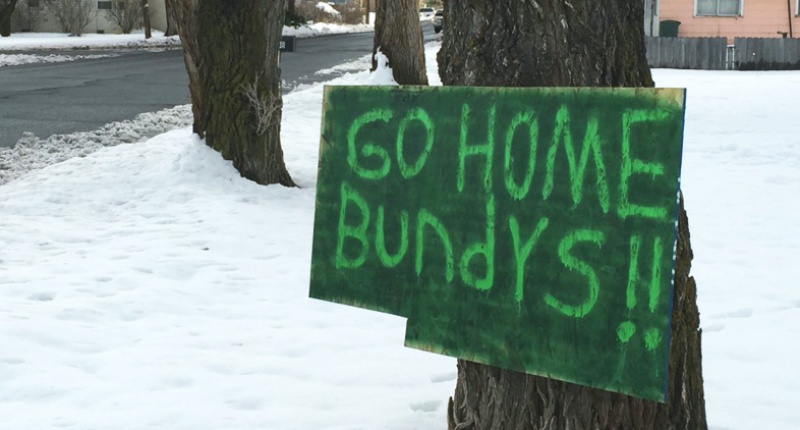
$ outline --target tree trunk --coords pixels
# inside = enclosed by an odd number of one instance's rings
[[[296,10],[295,0],[287,0],[286,5],[286,12],[288,15],[292,15],[292,16],[296,14],[295,10]]]
[[[524,86],[639,86],[652,87],[653,83],[646,61],[643,37],[643,5],[641,1],[603,0],[576,3],[557,0],[539,0],[535,2],[469,0],[464,2],[447,2],[444,9],[443,44],[439,56],[440,75],[445,85]]]
[[[305,18],[297,14],[296,9],[296,0],[286,0],[286,9],[284,21],[284,26],[290,26],[296,28],[298,28],[306,23]]]
[[[382,52],[387,58],[392,70],[395,81],[402,85],[428,85],[425,63],[422,34],[416,0],[382,0],[377,2],[372,63],[373,72],[377,67],[377,60],[376,55],[378,51]]]
[[[206,144],[220,152],[225,159],[230,160],[242,176],[261,184],[295,185],[285,166],[280,140],[281,111],[282,105],[279,60],[279,46],[285,11],[285,0],[177,0],[175,11],[184,50],[184,58],[189,77],[194,119],[193,131],[206,139]]]
[[[141,0],[143,21],[145,34],[145,39],[151,38],[151,29],[150,18],[149,1],[147,0]]]
[[[174,36],[178,34],[178,25],[177,20],[175,14],[175,2],[178,0],[165,0],[165,8],[167,24],[165,36]]]
[[[0,6],[0,36],[5,37],[9,37],[11,34],[11,18],[16,6],[17,0],[8,0],[7,2],[3,2]]]
[[[445,3],[442,47],[438,55],[440,77],[445,85],[518,86],[605,86],[650,87],[654,86],[645,56],[642,1],[598,0],[590,2],[491,0],[468,0]],[[702,379],[699,320],[694,279],[689,274],[692,256],[687,218],[681,194],[680,202],[667,399],[663,404],[597,389],[459,360],[457,387],[448,409],[448,429],[453,430],[580,430],[707,429]]]

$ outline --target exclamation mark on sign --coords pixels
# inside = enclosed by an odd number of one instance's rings
[[[637,304],[636,289],[638,274],[638,263],[642,239],[640,235],[633,235],[630,240],[630,261],[626,294],[626,306],[631,314]],[[648,306],[651,313],[656,311],[660,297],[660,289],[662,249],[661,238],[656,236],[653,243],[653,255],[650,281],[648,290],[649,294],[649,301]],[[619,340],[624,344],[628,343],[636,331],[637,327],[632,321],[625,321],[618,326],[617,333]],[[648,328],[644,333],[645,347],[651,351],[656,349],[661,342],[661,331],[657,328]]]

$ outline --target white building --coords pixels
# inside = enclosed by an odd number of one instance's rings
[[[20,0],[17,4],[15,14],[25,12],[20,8],[29,8],[41,14],[41,19],[31,28],[24,28],[25,24],[16,19],[12,19],[12,31],[17,32],[25,31],[48,32],[62,32],[58,21],[47,8],[45,0]],[[121,30],[113,20],[109,19],[106,10],[110,9],[113,0],[92,0],[94,6],[91,22],[83,29],[83,33],[121,33]],[[167,26],[165,0],[149,0],[150,19],[151,29],[165,31]]]

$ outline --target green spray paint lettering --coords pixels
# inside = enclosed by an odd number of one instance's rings
[[[630,180],[636,174],[649,175],[654,179],[666,173],[663,163],[657,162],[647,162],[633,157],[631,153],[632,145],[632,135],[633,126],[638,124],[663,121],[670,118],[669,113],[663,110],[646,109],[648,110],[627,110],[622,115],[622,137],[621,146],[622,150],[621,177],[619,187],[618,215],[623,219],[633,216],[669,221],[667,207],[649,206],[630,203]],[[640,147],[643,142],[636,142]]]
[[[471,115],[471,107],[467,104],[462,104],[458,151],[457,190],[463,193],[466,174],[466,161],[468,156],[482,156],[485,160],[483,179],[484,189],[491,192],[492,184],[492,170],[494,151],[494,134],[496,119],[496,106],[492,105],[488,110],[486,143],[480,144],[470,143],[469,127]]]
[[[380,121],[386,123],[392,118],[393,114],[391,110],[385,109],[374,109],[356,118],[352,123],[349,128],[347,136],[348,150],[347,160],[352,171],[362,178],[372,180],[377,180],[385,178],[389,172],[390,166],[390,158],[387,150],[372,143],[366,143],[361,146],[361,152],[366,157],[376,157],[380,162],[380,167],[376,169],[369,169],[364,167],[359,163],[356,139],[359,131],[366,125]]]
[[[550,293],[547,293],[544,298],[545,303],[564,315],[577,318],[583,318],[591,311],[597,301],[600,289],[600,285],[598,277],[594,269],[589,264],[574,257],[570,252],[575,245],[582,242],[590,242],[601,248],[605,239],[603,232],[595,230],[583,229],[572,231],[561,240],[558,249],[558,254],[564,266],[571,270],[576,270],[586,277],[588,282],[588,297],[583,303],[576,305],[565,304]]]
[[[375,250],[380,260],[384,267],[391,268],[397,266],[406,254],[409,243],[408,235],[409,215],[407,211],[401,211],[400,216],[400,241],[398,246],[398,250],[393,256],[386,250],[385,229],[385,210],[384,206],[379,206],[378,209],[376,224],[376,237]]]
[[[521,237],[520,226],[516,216],[511,215],[509,219],[509,227],[512,238],[514,253],[514,267],[516,268],[515,279],[515,300],[519,303],[523,301],[524,293],[525,269],[528,257],[535,246],[539,238],[547,227],[549,223],[548,218],[542,217],[538,222],[533,232],[524,243],[521,243]]]
[[[449,234],[440,220],[427,210],[423,209],[418,212],[418,219],[416,233],[416,249],[415,270],[418,277],[422,274],[425,243],[425,234],[426,226],[435,232],[443,248],[445,257],[445,278],[448,283],[452,282],[454,275],[454,260],[452,243]]]
[[[424,109],[418,108],[410,110],[406,116],[401,121],[398,128],[396,143],[396,154],[401,175],[407,179],[416,176],[423,168],[433,146],[434,140],[434,125],[432,119]],[[411,122],[420,122],[425,129],[426,135],[426,141],[424,149],[414,164],[409,165],[404,156],[405,132]]]
[[[648,308],[651,313],[656,313],[661,296],[662,272],[660,264],[663,262],[663,250],[662,239],[656,236],[653,240],[651,267],[649,283],[647,284],[648,298]],[[628,279],[626,291],[626,306],[629,311],[633,311],[636,307],[638,302],[637,297],[637,286],[641,283],[639,279],[639,263],[642,244],[642,235],[634,235],[630,237],[629,246],[630,253],[629,258]],[[652,329],[648,329],[645,334],[648,351],[654,349],[657,344],[656,340],[660,339],[660,333],[653,333]],[[633,331],[627,330],[623,334],[619,334],[620,342],[627,343],[630,338],[627,333],[632,335]],[[635,332],[635,324],[630,321],[625,321],[620,326],[629,328],[633,326]]]
[[[570,189],[574,206],[578,207],[583,197],[583,186],[585,173],[590,151],[595,165],[597,193],[600,205],[604,213],[608,213],[610,206],[609,187],[607,181],[605,165],[602,154],[602,144],[598,131],[598,116],[593,112],[588,115],[587,125],[583,141],[580,158],[576,159],[575,150],[572,137],[570,112],[566,105],[562,105],[556,115],[555,124],[552,142],[547,154],[547,170],[542,191],[543,200],[547,200],[553,191],[556,159],[561,141],[565,151],[569,167]]]
[[[486,241],[472,244],[467,248],[462,257],[460,263],[460,273],[464,283],[479,290],[488,290],[492,288],[494,281],[495,253],[495,208],[494,199],[491,195],[487,200],[486,209]],[[482,256],[486,266],[486,273],[483,278],[479,278],[473,274],[470,268],[470,264],[476,256]]]
[[[335,257],[335,265],[337,269],[348,268],[350,269],[359,267],[364,264],[369,250],[369,246],[367,238],[367,229],[369,225],[370,215],[368,204],[365,198],[345,182],[341,183],[340,202],[337,242]],[[345,256],[345,241],[349,238],[357,242],[360,250],[355,258]],[[346,216],[351,203],[358,212],[360,217],[359,223],[354,226],[346,224]]]
[[[516,200],[523,200],[527,195],[530,189],[535,171],[536,158],[536,154],[538,146],[538,135],[539,127],[538,120],[533,111],[525,111],[517,114],[511,121],[506,133],[505,143],[504,164],[504,176],[506,188],[510,196]],[[528,124],[528,158],[527,167],[523,178],[521,184],[517,183],[513,174],[512,167],[514,160],[512,156],[512,146],[514,138],[518,128],[524,124]]]

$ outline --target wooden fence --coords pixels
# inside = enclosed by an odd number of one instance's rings
[[[660,37],[646,37],[647,60],[651,67],[662,68],[723,70],[727,69],[727,42],[725,38],[682,38]]]
[[[743,70],[800,70],[800,39],[774,38],[734,38],[734,45],[727,45],[726,38],[684,38],[646,37],[647,60],[651,67],[666,68],[720,70],[730,69]]]
[[[735,54],[734,61],[736,70],[800,70],[800,39],[794,39],[782,38],[776,39],[754,38],[734,38]]]

